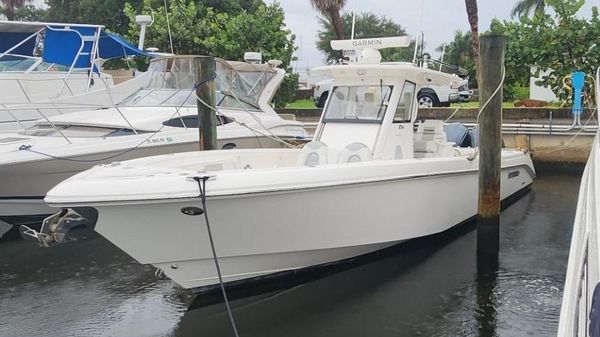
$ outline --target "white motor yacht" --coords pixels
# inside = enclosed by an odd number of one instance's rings
[[[173,56],[152,61],[165,66],[165,72],[154,72],[148,86],[137,91],[114,108],[64,114],[37,121],[32,127],[19,132],[0,134],[0,220],[14,224],[20,224],[29,220],[38,220],[57,211],[46,206],[42,199],[50,188],[71,176],[97,164],[154,155],[197,150],[199,137],[197,111],[194,84],[193,57]],[[243,62],[217,60],[217,95],[219,115],[217,128],[218,146],[225,149],[242,148],[283,147],[287,140],[301,140],[309,137],[301,123],[280,118],[269,104],[285,75],[285,71],[268,64],[250,64]]]
[[[246,282],[270,275],[281,275],[328,264],[385,248],[412,239],[442,232],[475,216],[477,212],[478,188],[478,156],[475,148],[460,148],[447,141],[442,122],[429,120],[413,128],[417,113],[416,91],[442,74],[436,71],[402,63],[382,63],[378,48],[385,46],[406,46],[406,38],[392,40],[378,39],[353,40],[350,48],[359,49],[361,54],[355,63],[318,67],[312,72],[335,79],[334,84],[313,140],[301,149],[242,149],[172,154],[100,165],[70,178],[50,190],[45,199],[50,206],[64,208],[63,212],[47,220],[41,237],[53,240],[60,236],[66,220],[79,215],[87,218],[94,230],[141,263],[154,265],[184,288],[199,291],[219,284],[206,223],[200,213],[208,215],[224,283]],[[524,190],[534,181],[535,173],[529,154],[519,150],[502,149],[501,196],[503,200]],[[202,205],[201,195],[205,195],[206,207]]]

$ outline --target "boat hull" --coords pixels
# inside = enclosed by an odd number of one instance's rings
[[[148,147],[142,147],[107,160],[91,162],[68,161],[59,159],[51,159],[13,164],[0,165],[0,182],[2,186],[0,193],[0,220],[10,218],[10,223],[19,224],[19,217],[46,216],[56,213],[59,209],[47,206],[43,201],[46,192],[59,183],[80,172],[99,164],[165,154],[194,151],[198,150],[198,143],[195,141]],[[228,143],[235,143],[238,148],[253,148],[266,147],[270,148],[283,147],[280,143],[266,137],[246,137],[248,138],[220,139],[218,143],[219,148]],[[113,151],[69,157],[76,160],[86,160],[111,157],[122,153],[126,148]]]
[[[284,190],[231,196],[209,197],[207,201],[207,211],[223,276],[225,282],[241,281],[275,273],[295,270],[358,256],[408,240],[442,232],[476,215],[478,178],[478,170],[462,171],[443,173],[326,187]],[[99,215],[94,229],[141,263],[154,265],[184,288],[198,290],[218,283],[204,217],[184,215],[181,210],[186,207],[200,207],[200,199],[181,199],[110,203],[94,205]],[[502,168],[501,199],[506,199],[528,187],[533,181],[534,175],[529,158]]]

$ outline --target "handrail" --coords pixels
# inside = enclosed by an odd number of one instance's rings
[[[27,92],[21,83],[20,79],[17,79],[16,81],[28,102],[28,103],[32,103],[32,102]]]
[[[108,86],[107,90],[110,101],[112,106],[113,106],[123,119],[128,125],[135,134],[138,134],[138,132],[133,126],[131,123],[122,112],[119,108],[119,106],[114,102],[111,90],[110,86],[109,88]]]
[[[28,74],[35,70],[39,65],[43,63],[43,59],[40,57],[41,58],[37,58],[33,64],[27,69],[26,69],[24,73],[27,74]]]
[[[22,45],[33,37],[38,35],[40,33],[46,29],[46,27],[45,27],[41,29],[32,34],[25,39],[20,42],[2,53],[1,55],[0,53],[0,58],[4,57],[7,53],[8,54],[17,48]]]
[[[90,91],[89,90],[92,84],[92,80],[94,72],[95,63],[98,55],[98,42],[100,38],[101,28],[99,28],[101,27],[97,28],[94,34],[93,41],[90,58],[90,67],[88,79],[88,83],[86,91]],[[79,53],[77,58],[80,56]],[[100,68],[99,66],[98,69]]]
[[[66,87],[69,91],[70,95],[73,96],[74,94],[67,81],[67,78],[62,78],[62,81]]]
[[[83,90],[79,85],[73,85],[81,81],[81,86],[85,85],[84,80],[87,84],[88,78],[74,77],[68,78],[60,75],[60,77],[44,78],[9,78],[1,77],[0,81],[8,83],[14,83],[12,88],[18,89],[18,92],[8,91],[10,92],[4,95],[0,94],[0,100],[4,103],[12,105],[23,104],[33,104],[46,101],[60,96],[55,96],[54,85],[66,88],[68,92],[66,95],[71,96],[75,96],[80,94],[84,94],[87,90]],[[110,86],[108,81],[117,79],[120,77],[108,76],[95,77],[94,80],[102,80],[103,86],[96,85],[94,91],[103,90]],[[37,92],[27,88],[34,86],[38,88],[43,85],[50,88],[42,92]],[[24,101],[14,101],[15,97],[24,97]],[[44,74],[53,74],[50,72],[44,72]]]
[[[1,104],[3,108],[3,110],[7,112],[20,126],[23,129],[25,129],[25,127],[24,125],[18,117],[14,114],[13,114],[11,110],[7,108],[4,104]]]
[[[58,31],[73,32],[79,36],[81,40],[81,43],[77,53],[72,62],[68,70],[66,78],[68,79],[73,71],[74,67],[78,60],[84,47],[85,43],[84,39],[81,33],[76,30],[70,29],[71,28],[56,29],[49,27],[46,28],[52,31]],[[56,96],[56,98],[60,96],[64,88],[64,83],[60,88]],[[93,69],[93,65],[92,64],[90,70],[92,73]]]
[[[69,144],[72,144],[71,140],[52,122],[49,118],[40,111],[40,109],[36,109],[37,111],[42,117],[45,121],[51,125],[53,129],[57,131]]]

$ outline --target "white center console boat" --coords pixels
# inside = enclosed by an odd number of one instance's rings
[[[353,40],[349,43],[362,52],[355,63],[319,67],[312,71],[334,79],[334,84],[313,140],[301,149],[242,149],[172,154],[97,166],[68,179],[49,191],[45,199],[50,206],[68,209],[47,221],[51,228],[61,228],[70,215],[77,214],[87,217],[92,228],[141,263],[154,265],[184,288],[199,291],[218,283],[206,225],[200,214],[207,212],[212,228],[216,250],[225,282],[243,282],[274,274],[291,273],[372,252],[412,239],[442,232],[477,215],[478,157],[474,148],[460,148],[447,141],[442,121],[424,121],[414,132],[413,124],[417,115],[416,93],[420,87],[445,74],[408,64],[381,63],[377,47],[405,45],[407,39],[397,38],[392,40],[378,39]],[[528,187],[534,181],[535,173],[529,154],[518,150],[502,149],[501,198],[505,199]],[[53,238],[58,233],[47,228],[41,237]],[[202,208],[200,194],[206,195],[206,209]],[[199,186],[203,181],[206,189],[200,191]]]

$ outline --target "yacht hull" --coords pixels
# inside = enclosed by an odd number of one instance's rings
[[[416,176],[316,188],[295,189],[207,198],[207,211],[223,276],[225,282],[241,281],[275,273],[295,270],[358,256],[408,240],[442,232],[476,215],[477,211],[478,170],[457,170]],[[154,265],[184,288],[197,291],[218,282],[205,223],[203,216],[184,215],[181,210],[186,207],[202,207],[198,198],[164,200],[94,203],[98,214],[95,230],[141,263]],[[521,162],[513,161],[502,169],[500,197],[504,200],[528,187],[533,181],[535,175],[528,156],[523,155]],[[210,189],[211,180],[206,183]]]

